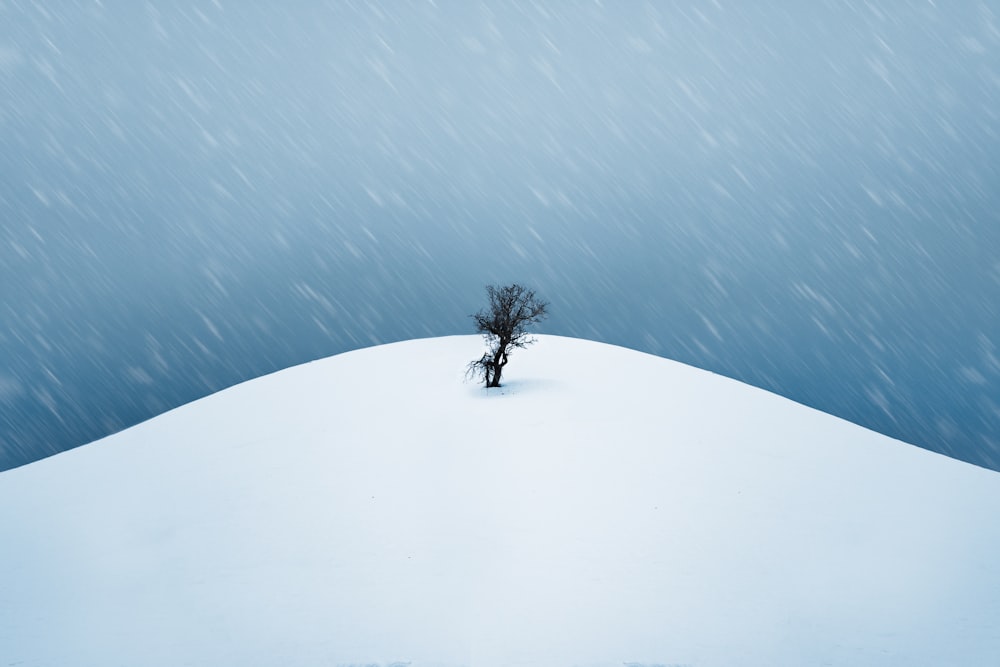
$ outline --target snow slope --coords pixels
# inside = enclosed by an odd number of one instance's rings
[[[487,391],[463,380],[464,364],[482,352],[477,336],[412,341],[351,352],[260,378],[201,400],[96,443],[0,475],[0,666],[365,665],[620,665],[630,663],[708,667],[738,665],[996,665],[1000,653],[1000,475],[910,446],[737,382],[657,357],[593,342],[548,336],[512,357],[505,389]]]

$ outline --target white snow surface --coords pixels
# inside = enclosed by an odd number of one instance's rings
[[[1000,475],[908,445],[741,383],[655,356],[590,341],[548,336],[512,356],[502,389],[488,391],[463,379],[464,364],[482,354],[478,336],[459,336],[409,341],[350,352],[247,382],[75,450],[0,475],[0,666],[328,665],[513,666],[683,665],[693,667],[801,665],[997,665],[1000,657]]]

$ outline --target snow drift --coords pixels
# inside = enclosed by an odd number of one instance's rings
[[[346,353],[242,384],[82,448],[0,475],[0,664],[5,665],[452,665],[892,665],[992,665],[1000,653],[1000,475],[901,443],[746,385],[663,359],[594,342],[548,336],[513,357],[505,388],[488,391],[462,380],[463,367],[481,351],[478,337],[462,336],[405,342]]]

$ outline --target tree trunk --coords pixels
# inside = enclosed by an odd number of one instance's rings
[[[497,388],[501,386],[500,382],[503,366],[507,363],[506,347],[506,343],[501,341],[493,360],[490,364],[492,367],[492,378],[487,377],[487,387]]]

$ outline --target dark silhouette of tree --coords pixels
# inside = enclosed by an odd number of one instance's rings
[[[472,316],[478,333],[483,334],[488,348],[481,358],[470,363],[468,370],[471,375],[481,377],[487,388],[500,386],[502,372],[513,349],[525,347],[535,341],[525,330],[529,325],[537,323],[546,317],[548,304],[537,297],[534,291],[515,283],[507,286],[488,285],[486,289],[490,305]]]

